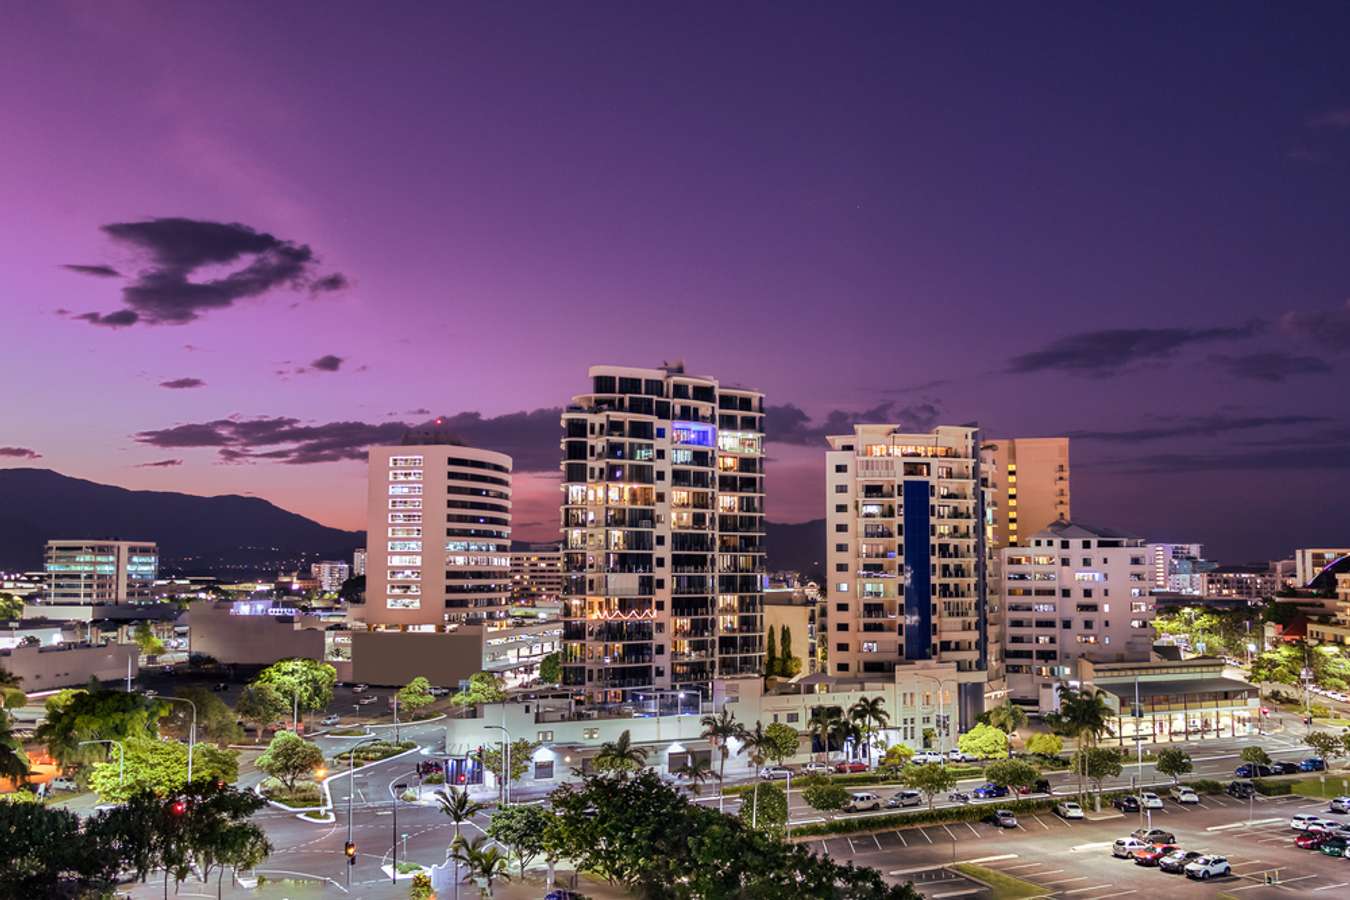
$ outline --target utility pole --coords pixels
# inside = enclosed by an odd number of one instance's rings
[[[398,835],[397,814],[398,802],[401,794],[409,786],[405,783],[394,784],[393,813],[393,843],[391,877],[393,883],[397,884],[398,866]]]

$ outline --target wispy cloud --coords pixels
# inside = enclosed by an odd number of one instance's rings
[[[172,458],[138,464],[134,467],[143,468],[164,468],[182,466],[184,461],[180,458]]]
[[[892,401],[887,401],[870,409],[859,411],[832,409],[822,421],[813,421],[810,416],[794,404],[765,407],[765,441],[803,445],[821,444],[828,435],[849,433],[855,424],[895,424],[911,430],[922,431],[932,428],[937,421],[940,411],[936,404],[928,402],[899,405]]]
[[[0,447],[0,458],[25,459],[37,459],[41,458],[41,454],[29,448],[23,447],[5,446],[7,447]]]
[[[159,383],[160,387],[176,390],[191,389],[205,386],[206,382],[200,378],[190,377],[184,377],[165,381]]]
[[[1274,351],[1240,355],[1210,355],[1209,361],[1220,368],[1237,377],[1278,383],[1296,375],[1329,374],[1332,370],[1331,365],[1321,358],[1311,356]]]
[[[1274,427],[1303,426],[1332,421],[1330,417],[1299,415],[1234,417],[1218,415],[1205,417],[1179,419],[1176,423],[1149,427],[1113,431],[1097,430],[1069,431],[1066,436],[1079,441],[1127,442],[1140,442],[1185,437],[1203,436],[1208,437],[1230,432],[1245,431]]]
[[[1118,374],[1133,364],[1145,361],[1167,359],[1183,348],[1195,344],[1250,338],[1265,328],[1264,323],[1254,321],[1238,327],[1194,328],[1165,328],[1111,329],[1085,332],[1060,338],[1040,349],[1012,357],[1006,371],[1019,374],[1054,371],[1093,376],[1109,376]]]

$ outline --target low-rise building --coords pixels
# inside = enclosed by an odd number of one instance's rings
[[[1305,588],[1326,569],[1339,560],[1350,556],[1350,548],[1344,547],[1336,548],[1305,548],[1297,549],[1294,554],[1296,587]]]
[[[22,680],[23,690],[29,694],[63,688],[83,686],[92,678],[101,682],[135,678],[138,673],[139,649],[135,644],[56,643],[43,646],[18,646],[0,650],[0,668]]]
[[[1205,596],[1225,598],[1240,598],[1252,600],[1274,596],[1279,586],[1276,574],[1267,566],[1257,565],[1223,565],[1201,575],[1202,592]]]
[[[46,543],[45,556],[46,588],[44,602],[55,605],[123,604],[150,601],[158,570],[158,552],[156,543],[146,541],[82,540],[51,540]]]
[[[510,595],[512,602],[533,605],[537,603],[558,604],[564,589],[563,564],[562,551],[556,541],[528,545],[509,552],[511,583]]]
[[[1085,659],[1075,660],[1072,679],[1067,682],[1070,687],[1093,687],[1102,692],[1115,715],[1108,722],[1108,733],[1101,743],[1133,748],[1137,736],[1145,743],[1168,743],[1241,737],[1258,733],[1260,726],[1259,687],[1224,676],[1225,664],[1220,658],[1202,657],[1183,661],[1151,659],[1139,662],[1103,663]]]

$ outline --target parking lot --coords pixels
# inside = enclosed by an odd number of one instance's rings
[[[1152,813],[1152,825],[1173,832],[1182,848],[1226,856],[1234,875],[1199,882],[1111,856],[1111,843],[1143,824],[1137,814],[1124,815],[1106,810],[1088,820],[1067,822],[1052,814],[1022,815],[1016,829],[999,829],[985,823],[927,825],[858,836],[811,839],[806,845],[833,858],[876,867],[898,881],[913,880],[926,897],[937,898],[988,894],[980,886],[940,867],[953,862],[973,862],[1044,887],[1046,895],[1086,900],[1163,892],[1180,897],[1213,897],[1222,892],[1243,898],[1350,895],[1350,861],[1295,847],[1288,819],[1297,812],[1326,813],[1326,803],[1299,797],[1258,799],[1249,811],[1248,803],[1226,796],[1205,796],[1199,805],[1181,806],[1170,802]]]

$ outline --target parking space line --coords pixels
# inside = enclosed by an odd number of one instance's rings
[[[1032,816],[1044,829],[1049,830],[1049,826],[1048,826],[1041,820],[1039,816],[1033,814]]]
[[[1022,825],[1021,826],[1020,821],[1016,824],[1016,828],[1021,831],[1026,831],[1026,830]]]
[[[1006,870],[1010,871],[1028,868],[1036,868],[1042,865],[1041,863],[1028,863],[1015,866],[1006,867]]]
[[[947,825],[943,824],[941,827],[945,830],[953,842],[957,840]]]
[[[1350,886],[1350,882],[1346,882],[1344,883],[1337,883],[1311,889],[1312,892],[1317,892]]]
[[[851,855],[856,855],[856,849],[851,838],[847,837],[846,836],[846,840],[849,845]]]
[[[907,842],[902,833],[899,830],[895,831],[896,836],[900,839],[903,847],[907,848],[908,846]]]
[[[1077,881],[1088,880],[1090,876],[1078,876],[1061,879],[1057,879],[1053,881],[1048,881],[1040,882],[1043,886],[1048,887],[1060,884],[1076,882]]]
[[[1102,895],[1098,895],[1091,900],[1105,900],[1108,898],[1116,897],[1134,893],[1137,892],[1133,889],[1129,890],[1121,891]]]
[[[1113,886],[1109,884],[1100,885],[1076,889],[1063,892],[1066,896],[1091,891],[1099,890],[1103,888],[1109,888]]]
[[[969,823],[965,823],[975,837],[979,839],[980,835],[979,832]]]
[[[922,834],[928,842],[928,843],[932,844],[933,842],[930,836],[928,836],[926,832],[922,827],[916,830],[918,830],[920,834]]]

